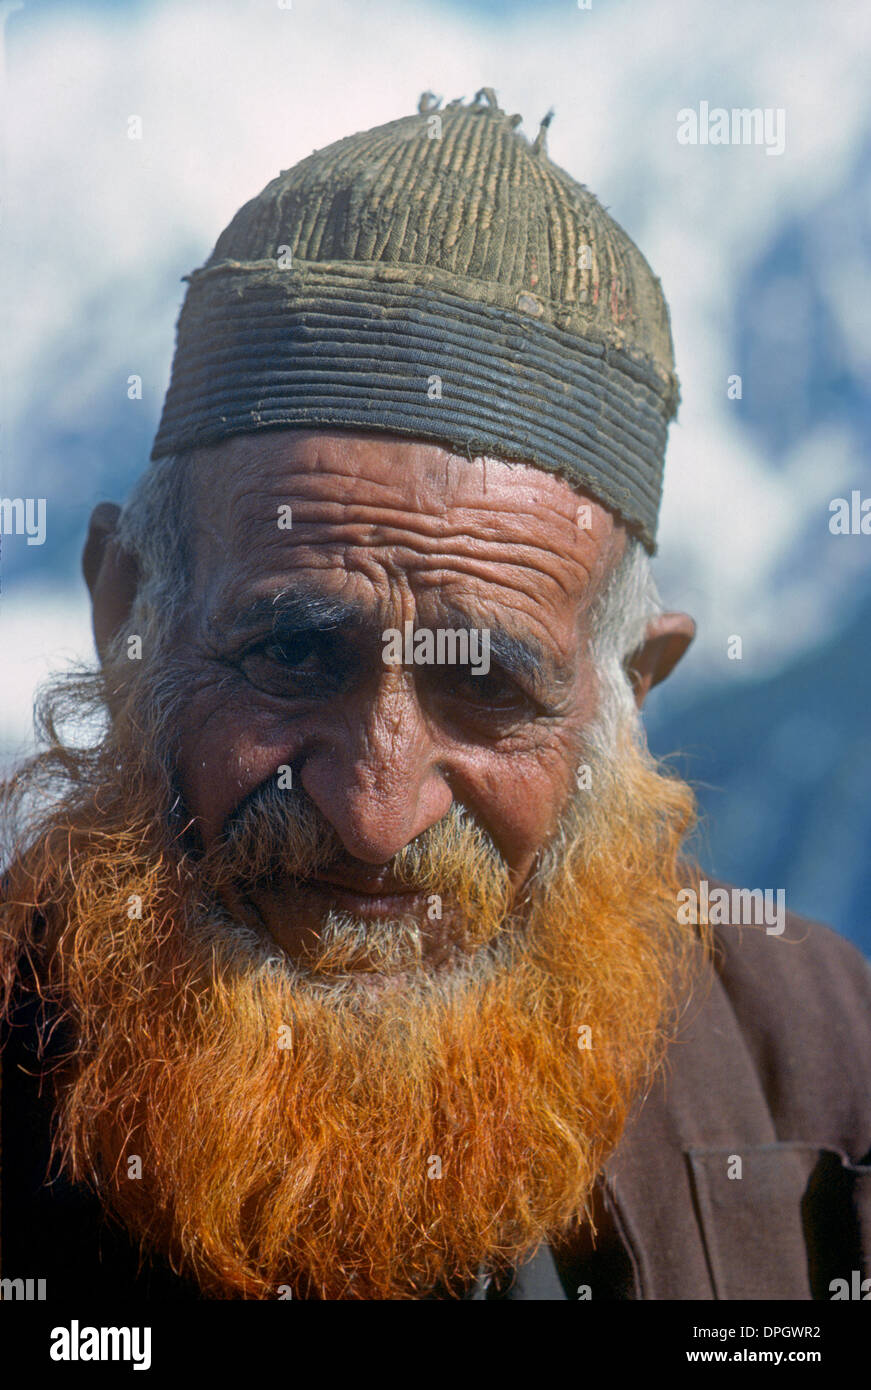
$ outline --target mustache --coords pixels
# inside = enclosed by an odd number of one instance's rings
[[[229,816],[218,838],[211,844],[200,860],[201,877],[210,889],[232,886],[243,889],[283,878],[304,879],[353,862],[334,828],[302,788],[281,789],[272,779],[258,786]],[[405,846],[385,866],[397,887],[423,893],[451,894],[461,907],[473,909],[486,904],[488,911],[507,910],[511,899],[509,867],[488,831],[464,805],[454,802],[444,817]]]

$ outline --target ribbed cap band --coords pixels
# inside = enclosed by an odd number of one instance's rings
[[[455,102],[438,111],[425,93],[417,114],[341,140],[284,171],[232,218],[204,268],[193,272],[178,323],[176,353],[152,459],[267,427],[343,427],[403,434],[444,443],[456,452],[530,462],[566,477],[619,513],[653,552],[667,431],[679,401],[667,308],[659,284],[640,252],[590,193],[549,160],[543,147],[546,121],[532,144],[515,129],[521,118],[501,112],[491,89],[484,89],[468,107]]]

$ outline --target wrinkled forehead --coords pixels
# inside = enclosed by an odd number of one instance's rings
[[[227,601],[241,591],[267,593],[299,573],[331,590],[338,585],[364,593],[393,582],[418,595],[428,591],[476,597],[486,604],[558,611],[584,607],[624,549],[625,533],[609,511],[562,479],[530,465],[457,455],[441,445],[387,435],[293,430],[239,436],[196,454],[193,468],[194,590]]]

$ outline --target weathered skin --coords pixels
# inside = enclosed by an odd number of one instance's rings
[[[177,644],[189,666],[190,694],[183,710],[181,788],[207,847],[242,800],[284,764],[339,834],[348,860],[325,884],[294,892],[288,884],[257,896],[252,908],[280,944],[293,953],[301,931],[331,903],[365,918],[416,909],[409,896],[394,893],[384,865],[459,801],[481,820],[510,866],[515,886],[521,886],[571,792],[582,732],[596,712],[597,686],[587,644],[590,603],[626,545],[625,530],[606,509],[591,501],[592,525],[577,524],[580,495],[564,481],[531,466],[455,456],[439,445],[382,435],[335,432],[273,431],[233,438],[197,455],[195,516],[179,522],[196,527],[193,599]],[[533,649],[542,666],[540,678],[503,672],[494,649],[489,675],[476,677],[460,666],[385,666],[382,635],[387,628],[456,627],[458,612],[474,627],[503,632]],[[269,618],[231,638],[226,629],[255,600],[301,589],[352,605],[360,626],[322,647],[249,655],[252,645],[269,643]],[[83,563],[94,601],[94,629],[101,649],[125,616],[136,576],[112,537],[118,509],[103,503],[95,512]],[[638,702],[675,666],[692,638],[693,624],[684,614],[666,614],[653,623],[632,662]],[[279,506],[292,506],[292,529],[278,528]],[[252,902],[230,901],[234,909],[250,916]]]

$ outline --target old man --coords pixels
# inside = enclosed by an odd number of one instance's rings
[[[40,709],[45,746],[5,789],[16,845],[4,886],[3,1273],[94,1294],[147,1298],[492,1299],[825,1298],[871,1259],[871,977],[862,956],[824,927],[686,910],[703,896],[683,848],[695,814],[691,789],[657,765],[646,748],[638,709],[691,643],[693,621],[662,609],[651,576],[667,429],[679,400],[666,303],[647,262],[594,197],[547,158],[544,124],[531,144],[486,88],[468,105],[422,97],[418,113],[315,152],[240,209],[188,286],[153,462],[124,508],[98,506],[83,555],[100,668],[59,680]]]

